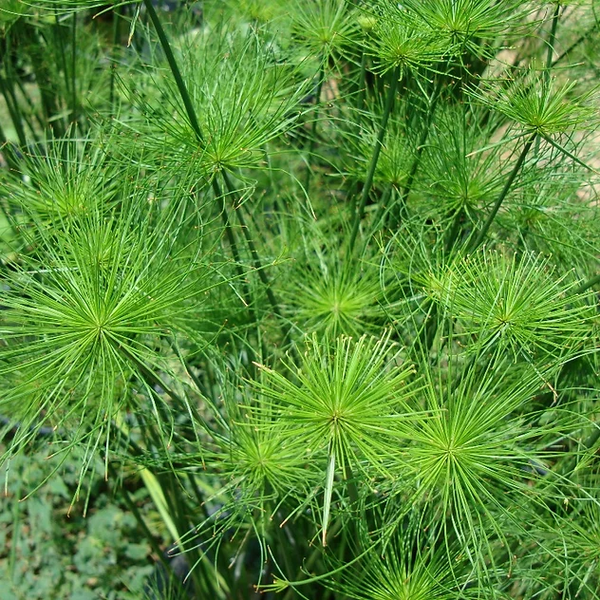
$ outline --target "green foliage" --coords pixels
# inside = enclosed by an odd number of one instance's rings
[[[593,318],[595,311],[585,301],[571,294],[577,282],[568,284],[548,272],[547,262],[535,256],[523,255],[517,264],[516,258],[482,252],[452,266],[444,276],[445,286],[440,298],[464,329],[465,335],[472,336],[486,348],[496,346],[516,357],[520,355],[527,360],[539,353],[547,360],[546,353],[553,352],[559,357],[565,351],[572,357],[572,352],[582,345],[590,330],[586,321]]]
[[[253,35],[244,36],[225,29],[221,32],[192,32],[180,38],[179,56],[185,56],[182,73],[203,138],[199,140],[195,128],[181,103],[176,83],[163,68],[153,71],[144,83],[144,90],[135,90],[132,102],[143,103],[140,108],[147,118],[140,131],[160,146],[155,150],[166,154],[175,165],[189,163],[193,165],[195,178],[203,177],[209,179],[222,170],[236,173],[239,169],[264,166],[264,148],[266,144],[290,130],[300,115],[300,101],[307,91],[306,85],[294,65],[278,60],[276,49],[270,44],[266,44]]]
[[[325,0],[319,3],[303,2],[299,3],[297,10],[292,13],[291,32],[309,52],[317,58],[326,62],[333,59],[343,53],[346,48],[352,47],[352,42],[358,37],[358,27],[353,14],[352,5],[345,0]]]
[[[121,201],[118,211],[99,198],[93,187],[81,189],[73,175],[62,173],[52,182],[55,171],[41,177],[38,199],[45,213],[49,202],[54,223],[50,228],[33,213],[31,240],[36,252],[20,254],[20,262],[1,280],[6,293],[3,301],[7,311],[2,322],[2,333],[9,346],[2,349],[2,376],[18,381],[3,396],[2,405],[27,427],[35,427],[41,413],[51,415],[59,422],[89,423],[101,436],[108,435],[111,421],[131,400],[126,391],[128,379],[152,365],[159,369],[162,359],[155,347],[160,341],[186,325],[184,315],[188,303],[197,301],[213,285],[212,268],[201,244],[191,248],[178,233],[187,221],[184,204],[154,214],[148,199],[162,192],[141,185]],[[26,197],[15,198],[24,212],[37,208]],[[100,186],[96,180],[86,180],[88,186]],[[79,178],[83,168],[75,167]],[[71,189],[61,186],[66,181]],[[54,187],[44,185],[50,180]]]
[[[524,133],[535,133],[547,138],[555,134],[564,133],[584,124],[590,126],[589,120],[594,114],[594,110],[591,106],[585,107],[585,97],[575,100],[569,97],[575,87],[574,82],[565,83],[558,87],[554,81],[548,82],[545,73],[533,72],[522,75],[517,81],[494,90],[484,85],[482,91],[473,92],[474,98],[491,107],[522,126]]]
[[[369,53],[374,56],[379,64],[378,70],[383,74],[391,70],[398,71],[399,76],[403,77],[409,70],[430,69],[445,57],[453,52],[453,45],[451,41],[442,37],[419,15],[405,9],[402,5],[392,2],[383,2],[379,10],[373,14],[375,21],[369,34],[368,43]]]
[[[385,356],[390,352],[388,339],[372,340],[362,336],[354,344],[349,337],[339,337],[333,342],[330,355],[328,339],[322,344],[313,336],[297,374],[298,383],[292,382],[275,371],[264,367],[266,378],[260,388],[261,393],[272,400],[267,409],[276,415],[291,437],[298,440],[312,452],[327,451],[336,455],[337,461],[360,466],[363,458],[375,467],[383,457],[379,437],[394,436],[394,423],[406,415],[405,403],[409,393],[402,387],[410,372],[409,368],[394,365],[395,356]]]
[[[421,3],[414,0],[410,0],[402,5],[407,9],[417,14],[422,21],[429,24],[433,31],[447,38],[449,43],[458,47],[460,51],[476,56],[483,53],[489,53],[488,44],[504,35],[511,33],[515,35],[516,31],[511,31],[511,26],[518,28],[528,8],[519,10],[521,3],[512,1],[499,3],[488,0],[441,0],[433,2]]]
[[[0,556],[1,597],[145,598],[437,600],[456,599],[599,600],[599,328],[598,307],[600,218],[595,77],[599,42],[594,2],[558,3],[469,0],[383,2],[253,0],[109,3],[47,0],[3,3],[0,13],[0,459],[9,492],[0,505],[6,551]]]
[[[3,30],[7,29],[25,13],[26,9],[23,5],[23,3],[18,0],[8,0],[0,10],[0,24]]]

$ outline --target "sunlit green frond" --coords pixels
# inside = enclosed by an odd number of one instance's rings
[[[557,356],[573,354],[580,348],[589,330],[589,320],[593,315],[589,306],[573,294],[577,281],[567,282],[565,276],[559,276],[550,269],[546,259],[529,255],[519,258],[501,253],[482,252],[453,266],[452,282],[445,298],[449,311],[456,316],[464,327],[467,335],[473,336],[485,347],[496,345],[510,350],[513,356],[533,356],[534,352],[551,353]]]
[[[300,330],[307,333],[315,331],[333,338],[340,334],[355,335],[359,336],[375,326],[376,322],[382,318],[384,313],[378,304],[382,299],[382,293],[377,266],[368,260],[339,263],[339,259],[328,254],[312,257],[311,263],[298,265],[297,274],[292,280],[292,285],[287,286],[283,295],[289,316]]]
[[[82,215],[107,212],[115,205],[121,180],[125,176],[122,168],[118,167],[108,159],[105,149],[98,143],[83,142],[72,138],[46,144],[49,150],[45,154],[43,148],[23,158],[21,175],[1,182],[2,190],[6,195],[9,211],[15,213],[16,222],[23,221],[25,225],[33,220],[49,225],[59,227]]]
[[[469,597],[467,592],[464,596],[460,591],[468,580],[464,572],[459,574],[465,579],[461,582],[458,573],[461,559],[455,551],[454,560],[456,564],[450,566],[447,561],[446,551],[435,537],[433,530],[427,532],[418,530],[418,519],[406,520],[406,527],[396,533],[389,541],[380,544],[369,541],[365,547],[370,549],[355,563],[350,565],[344,575],[334,587],[336,591],[356,600],[446,600]]]
[[[424,20],[401,4],[385,0],[366,14],[373,16],[373,23],[366,42],[367,52],[376,59],[378,72],[385,73],[392,70],[397,70],[401,78],[407,72],[422,69],[431,69],[446,57],[454,52],[453,46]]]
[[[352,17],[353,9],[352,3],[345,0],[324,0],[320,2],[298,2],[291,12],[291,34],[317,58],[326,62],[342,52],[344,48],[356,41],[358,25]]]
[[[561,423],[568,428],[566,421],[542,425],[533,400],[546,387],[536,369],[512,365],[500,355],[487,362],[482,355],[476,359],[452,357],[447,369],[438,367],[426,373],[421,407],[427,412],[405,424],[406,446],[398,449],[398,480],[406,483],[396,492],[400,497],[411,497],[418,507],[424,502],[437,507],[437,517],[432,517],[431,526],[436,526],[435,518],[445,519],[442,530],[445,541],[458,539],[463,547],[469,548],[469,559],[482,583],[493,577],[494,566],[489,562],[497,545],[506,546],[510,534],[535,540],[526,523],[514,515],[516,505],[529,506],[532,511],[550,501],[556,491],[547,487],[561,480],[551,474],[552,455],[546,449],[551,440],[561,435]],[[393,500],[390,504],[390,517],[396,510]],[[409,480],[414,491],[409,493],[405,485]]]
[[[487,153],[475,152],[489,136],[492,127],[487,130],[478,126],[479,114],[467,110],[452,108],[440,116],[431,135],[423,158],[422,201],[424,211],[428,208],[434,214],[457,215],[460,210],[466,219],[474,221],[479,217],[478,210],[489,205],[499,194],[506,176],[498,149],[494,149]]]
[[[208,32],[197,31],[179,39],[178,50],[182,73],[199,126],[200,138],[181,102],[180,92],[172,78],[166,74],[146,80],[144,85],[148,91],[148,100],[143,100],[135,89],[132,102],[139,104],[148,121],[139,130],[154,135],[157,154],[168,157],[172,166],[185,165],[189,168],[194,167],[196,178],[211,180],[219,172],[264,166],[264,146],[279,137],[294,127],[302,110],[300,103],[308,88],[308,82],[302,78],[294,66],[278,59],[275,49],[253,35],[242,36],[238,33],[221,30]],[[157,88],[163,91],[158,97],[153,91]]]
[[[300,369],[296,372],[289,368],[289,378],[270,368],[262,367],[265,378],[259,389],[272,403],[271,410],[281,424],[287,427],[288,434],[300,440],[313,451],[324,450],[331,446],[342,464],[346,461],[359,466],[363,458],[378,466],[382,458],[380,453],[394,434],[397,422],[403,417],[405,403],[410,393],[406,385],[406,380],[412,371],[411,366],[403,365],[389,341],[389,334],[378,340],[364,336],[355,341],[342,335],[329,343],[326,337],[320,342],[315,334],[310,340]]]
[[[47,232],[43,223],[35,222],[35,251],[21,256],[13,271],[2,273],[2,286],[5,291],[0,328],[5,344],[0,348],[1,372],[13,384],[2,398],[2,411],[25,425],[19,430],[25,438],[28,426],[35,431],[47,421],[50,425],[78,432],[78,436],[89,435],[88,429],[109,430],[111,421],[125,408],[137,409],[126,391],[132,380],[139,380],[150,392],[156,381],[147,380],[148,369],[169,370],[167,360],[157,349],[174,331],[186,326],[186,306],[203,301],[204,292],[216,284],[201,245],[194,248],[177,241],[178,232],[191,225],[183,205],[163,212],[148,204],[144,188],[130,196],[121,197],[122,206],[106,212],[93,207],[76,213],[61,223],[63,234],[58,237]]]
[[[589,92],[580,98],[572,98],[576,82],[560,83],[554,79],[548,81],[543,72],[530,71],[520,77],[501,86],[498,82],[492,82],[482,85],[479,90],[471,90],[470,94],[478,102],[502,114],[509,119],[521,125],[526,133],[548,137],[567,132],[578,126],[582,127],[590,125],[590,119],[594,119],[595,111],[589,102],[590,96]]]
[[[518,25],[526,14],[533,9],[523,8],[521,3],[513,0],[502,2],[495,2],[491,0],[428,0],[424,1],[408,0],[402,3],[405,10],[413,12],[432,27],[439,35],[447,37],[450,44],[454,45],[462,51],[467,51],[476,56],[488,53],[492,50],[485,47],[487,42],[509,31],[510,25]],[[517,29],[513,27],[512,34],[515,35]]]

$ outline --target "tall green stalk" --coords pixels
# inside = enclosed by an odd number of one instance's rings
[[[488,217],[474,240],[469,246],[470,251],[476,250],[483,242],[503,202],[507,195],[529,152],[537,137],[537,133],[535,132],[530,134],[514,166]]]
[[[371,231],[365,240],[364,247],[365,245],[365,251],[372,236],[379,230],[381,223],[385,218],[387,213],[390,209],[391,203],[394,203],[394,186],[390,184],[385,189],[379,200],[379,206],[372,223]]]
[[[564,50],[557,58],[552,61],[551,66],[553,67],[564,60],[572,51],[578,47],[583,43],[589,39],[591,35],[597,31],[599,26],[597,21],[594,25],[589,28],[579,37]]]
[[[121,19],[119,7],[115,6],[113,10],[113,36],[111,52],[110,78],[109,97],[110,114],[113,115],[115,107],[115,97],[116,67],[116,63],[119,53],[119,49],[121,34]]]
[[[232,253],[235,264],[236,274],[241,281],[242,289],[242,298],[249,312],[252,321],[255,321],[255,315],[252,306],[252,298],[247,284],[244,280],[244,274],[241,265],[241,258],[229,217],[222,191],[215,176],[212,181],[212,186],[215,199],[218,204],[218,208],[224,228],[226,237]]]
[[[595,276],[584,282],[574,290],[574,293],[577,294],[583,293],[592,287],[600,283],[600,273]]]
[[[359,76],[359,87],[357,101],[357,108],[360,114],[364,108],[364,105],[366,93],[366,68],[367,54],[363,50],[361,54],[361,60]]]
[[[393,226],[398,224],[408,201],[421,160],[423,152],[429,136],[437,104],[440,97],[442,86],[442,76],[438,75],[436,84],[433,91],[433,95],[428,104],[426,118],[421,132],[408,176],[397,203],[397,207],[394,212],[395,222],[391,225]]]
[[[553,65],[553,56],[556,39],[556,34],[561,7],[561,3],[557,1],[552,19],[551,29],[547,43],[547,49],[546,66],[544,74],[546,85],[549,85],[550,81],[550,72]]]
[[[12,92],[10,82],[4,79],[3,75],[0,72],[0,92],[4,98],[14,127],[20,144],[22,148],[25,148],[27,144],[23,123],[21,116],[21,112]]]
[[[71,45],[71,119],[72,123],[77,123],[78,119],[77,88],[77,75],[76,71],[77,65],[77,13],[73,13],[72,18]]]
[[[31,66],[39,92],[43,114],[45,121],[45,126],[53,135],[56,138],[62,137],[65,132],[65,125],[58,106],[58,102],[59,94],[56,83],[52,79],[52,75],[46,61],[46,54],[44,50],[46,43],[42,35],[35,27],[28,25],[25,32],[30,39],[28,46],[29,55],[31,60]]]
[[[295,581],[299,582],[306,578],[308,572],[309,574],[319,558],[323,553],[325,549],[324,545],[317,544],[306,561],[301,570],[299,570],[296,576]],[[343,528],[343,522],[341,519],[337,519],[327,531],[327,539],[333,539]],[[296,590],[291,585],[283,597],[283,600],[293,600],[296,595]]]
[[[4,83],[2,85],[2,93],[21,144],[24,137],[25,139],[24,124],[28,127],[33,139],[37,141],[37,133],[26,111],[22,110],[17,99],[17,89],[33,115],[37,116],[33,108],[33,103],[23,84],[19,75],[14,68],[12,55],[10,51],[10,32],[6,35],[5,45],[0,60],[4,67],[5,75]]]
[[[544,85],[549,88],[551,81],[551,72],[553,61],[552,61],[556,39],[556,34],[560,12],[561,3],[557,1],[551,21],[551,28],[547,42],[547,51],[545,69],[543,74],[544,76]],[[535,156],[539,156],[539,150],[540,138],[538,137],[535,142]]]
[[[0,124],[0,150],[9,168],[16,170],[18,169],[18,161],[12,149],[9,144],[1,123]],[[7,222],[11,224],[11,228],[17,234],[11,219],[3,202],[0,202],[0,209],[6,217]]]
[[[464,208],[462,206],[456,210],[453,218],[451,227],[447,230],[445,241],[445,252],[448,256],[451,253],[457,241],[460,230],[460,224],[465,212]]]
[[[157,33],[184,104],[191,125],[199,142],[203,142],[203,135],[192,103],[186,86],[170,46],[168,39],[152,3],[151,0],[144,0],[148,13]],[[238,215],[244,236],[252,256],[255,268],[267,294],[267,297],[276,316],[281,317],[281,312],[258,254],[245,224],[243,217],[240,212]],[[220,200],[220,206],[228,240],[234,253],[234,259],[239,265],[239,255],[231,227],[225,204],[222,200],[222,194],[216,178],[213,178],[213,187],[215,194]],[[223,178],[230,194],[234,191],[226,172],[223,172]],[[289,334],[289,327],[282,327],[284,337]],[[249,303],[249,298],[245,300]]]
[[[274,293],[269,279],[261,262],[260,257],[249,232],[241,208],[239,208],[236,212],[245,240],[253,260],[254,267],[265,290],[270,305],[274,314],[278,317],[281,324],[281,332],[284,339],[289,338],[290,332],[290,327],[283,324],[283,318],[278,301]],[[229,194],[233,195],[235,191],[227,172],[223,171],[222,176]]]
[[[20,93],[33,117],[42,131],[45,129],[45,125],[39,113],[36,109],[33,100],[25,87],[20,77],[16,77],[15,81]],[[29,127],[32,138],[36,143],[39,142],[39,135],[30,119],[26,118],[26,123]]]
[[[69,99],[68,101],[69,95],[72,100],[72,81],[69,77],[69,69],[67,61],[67,52],[63,35],[61,30],[63,26],[61,23],[58,12],[55,10],[54,38],[60,50],[60,67],[62,71],[64,81],[65,93],[64,97],[68,105]],[[74,45],[72,48],[72,56],[75,56],[76,49]],[[76,21],[74,14],[72,18]]]
[[[325,66],[323,62],[318,73],[318,82],[316,92],[315,108],[311,133],[307,157],[307,167],[304,185],[304,189],[307,197],[309,193],[310,182],[312,174],[311,163],[311,156],[313,155],[316,144],[317,136],[320,102],[325,74]]]
[[[182,99],[191,126],[199,142],[203,143],[203,135],[189,94],[164,29],[151,0],[143,0],[149,16],[156,31],[162,48],[164,52],[171,71],[175,80],[177,88]]]
[[[151,0],[144,0],[148,13],[157,33],[159,40],[176,83],[177,88],[182,99],[190,124],[199,143],[202,144],[204,140],[203,134],[190,96],[180,70],[161,22],[155,10]],[[215,196],[218,203],[221,216],[225,229],[225,233],[231,248],[238,272],[238,276],[242,276],[240,261],[240,256],[230,222],[228,213],[218,181],[213,177],[212,185]],[[252,302],[247,287],[244,283],[243,287],[245,303],[250,306]]]
[[[363,217],[365,208],[371,189],[381,150],[383,146],[383,142],[387,128],[387,124],[394,105],[395,98],[399,77],[399,69],[393,69],[391,79],[386,99],[386,102],[375,145],[373,151],[362,193],[358,206],[355,212],[349,242],[349,247],[352,251],[354,247],[360,224]]]

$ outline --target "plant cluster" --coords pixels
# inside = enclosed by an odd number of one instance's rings
[[[53,482],[64,465],[77,465],[73,503],[93,500],[97,469],[112,483],[161,565],[143,593],[148,597],[236,599],[241,598],[405,600],[486,599],[600,599],[600,477],[599,364],[600,205],[597,194],[598,106],[594,82],[598,45],[596,1],[390,0],[205,0],[201,2],[10,1],[0,7],[0,145],[0,374],[1,460],[6,469],[41,447],[51,460],[43,478]],[[135,498],[151,498],[167,538],[161,541]],[[20,495],[34,497],[40,482]]]

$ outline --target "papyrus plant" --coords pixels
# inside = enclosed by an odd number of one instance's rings
[[[593,81],[598,45],[594,3],[496,2],[489,0],[362,1],[266,0],[191,3],[43,1],[0,6],[0,138],[3,161],[0,173],[0,415],[3,426],[2,465],[40,441],[78,467],[80,487],[91,480],[96,463],[130,508],[165,573],[169,597],[275,598],[407,600],[496,599],[592,600],[600,598],[598,377],[600,217],[597,193],[597,100]],[[144,485],[156,508],[159,524],[148,522],[137,509],[136,492]],[[174,569],[166,548],[185,557],[187,580]],[[153,594],[154,580],[130,597]]]

